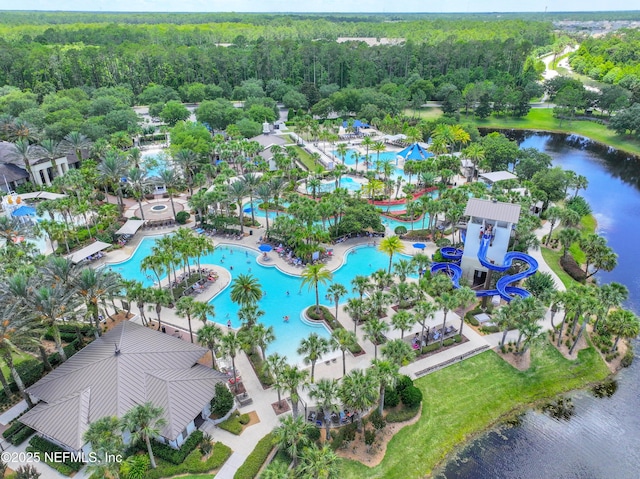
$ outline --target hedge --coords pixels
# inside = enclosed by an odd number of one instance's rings
[[[228,419],[218,424],[218,427],[231,433],[236,435],[240,435],[243,429],[241,422],[239,420],[239,412],[235,410],[235,413],[231,415]]]
[[[575,280],[581,283],[584,283],[586,279],[586,274],[580,267],[575,260],[570,254],[561,256],[560,260],[560,264],[564,271]]]
[[[234,479],[254,479],[270,454],[274,447],[272,433],[269,433],[259,441],[253,451],[249,455],[243,464],[238,469],[234,475]]]
[[[213,447],[212,453],[206,461],[202,461],[202,454],[197,450],[192,451],[181,465],[176,465],[166,462],[161,459],[158,462],[157,468],[147,471],[144,479],[159,479],[184,474],[198,474],[207,473],[213,470],[219,469],[226,461],[232,453],[231,449],[227,446],[217,441]]]
[[[29,427],[18,421],[14,421],[12,425],[3,432],[3,437],[10,443],[15,446],[20,445],[33,434],[37,431]]]
[[[43,461],[48,465],[64,475],[70,476],[72,474],[79,471],[84,466],[84,462],[78,461],[78,462],[69,460],[62,462],[54,462],[44,461],[44,453],[68,452],[62,448],[39,436],[35,436],[29,441],[29,445],[26,449],[27,452],[38,452]]]
[[[178,465],[182,464],[190,453],[196,449],[203,439],[203,431],[197,430],[189,436],[179,449],[175,449],[165,444],[160,443],[156,441],[152,441],[152,447],[153,453],[162,459],[173,464]]]

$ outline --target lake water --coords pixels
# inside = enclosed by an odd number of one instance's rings
[[[530,411],[523,415],[519,425],[499,427],[481,436],[466,447],[443,468],[437,478],[508,479],[576,478],[583,479],[630,479],[639,477],[640,451],[637,446],[640,441],[640,391],[640,360],[637,356],[634,365],[617,376],[618,390],[612,397],[604,399],[595,398],[588,390],[573,394],[574,414],[568,421],[553,419],[539,411]],[[554,164],[586,176],[590,187],[580,193],[589,202],[598,221],[598,230],[619,255],[617,268],[613,272],[597,274],[600,282],[618,281],[629,287],[630,299],[627,306],[640,314],[640,256],[637,251],[636,240],[640,231],[640,160],[618,153],[575,136],[517,132],[509,134],[524,147],[534,147],[552,156]],[[636,352],[640,345],[636,342]]]

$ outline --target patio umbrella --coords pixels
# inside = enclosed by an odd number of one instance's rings
[[[414,248],[419,249],[424,249],[426,248],[426,244],[422,243],[414,243],[413,246]]]
[[[19,217],[36,215],[36,209],[30,206],[24,205],[18,208],[12,212],[12,216]]]
[[[269,252],[273,249],[271,245],[267,244],[263,244],[259,246],[259,250],[263,252]]]

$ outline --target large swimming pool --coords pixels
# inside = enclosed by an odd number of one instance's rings
[[[323,326],[309,324],[302,319],[302,310],[315,303],[315,292],[305,287],[301,289],[301,281],[299,277],[285,274],[273,266],[264,266],[257,263],[258,251],[234,245],[217,245],[215,252],[201,259],[201,263],[218,265],[229,270],[232,278],[239,274],[252,274],[258,278],[265,294],[258,305],[266,312],[259,321],[274,327],[276,339],[268,348],[267,353],[277,352],[287,356],[290,362],[300,362],[300,358],[296,352],[300,340],[313,331],[324,337],[330,337],[328,330]],[[334,274],[333,281],[343,284],[350,291],[351,280],[357,275],[369,275],[377,269],[388,267],[388,256],[380,252],[374,246],[361,246],[353,249],[348,253],[343,264]],[[119,273],[127,280],[138,280],[146,286],[154,286],[154,277],[145,271],[141,271],[139,265],[143,258],[151,254],[151,250],[159,236],[144,238],[131,258],[124,262],[107,265],[110,269]],[[216,294],[210,302],[216,308],[216,316],[210,319],[224,325],[230,320],[235,328],[240,326],[237,314],[239,307],[230,300],[230,287]],[[328,284],[319,288],[321,304],[334,307],[325,297]],[[282,320],[285,315],[290,317],[289,323]],[[355,295],[350,292],[342,302]],[[337,257],[332,261],[340,261]]]

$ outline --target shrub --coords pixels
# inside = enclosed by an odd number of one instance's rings
[[[395,407],[399,404],[400,400],[399,394],[395,389],[389,388],[385,388],[384,407],[387,408],[391,408]]]
[[[192,474],[207,473],[212,470],[217,469],[228,459],[231,454],[231,449],[227,446],[219,442],[213,445],[213,450],[210,457],[206,461],[202,461],[202,455],[196,450],[191,452],[182,464],[176,465],[160,460],[158,462],[158,468],[147,471],[146,479],[157,479],[174,476],[182,474]]]
[[[581,196],[576,196],[566,201],[566,206],[567,208],[576,212],[582,217],[591,214],[592,211],[590,206],[586,200]]]
[[[435,342],[431,344],[422,348],[421,352],[424,354],[434,351],[438,350],[440,348],[440,344],[439,342]]]
[[[218,427],[231,433],[236,435],[240,435],[243,429],[236,415],[232,415],[230,418],[218,424]]]
[[[376,409],[370,414],[369,418],[374,428],[374,429],[378,430],[383,429],[386,425],[386,423],[384,419],[377,409]]]
[[[35,452],[40,453],[40,457],[44,460],[44,453],[63,453],[65,450],[41,437],[37,436],[33,436],[29,442],[29,445],[26,449],[27,452]],[[84,462],[78,462],[67,459],[65,462],[53,462],[45,461],[48,465],[64,475],[70,476],[72,473],[77,472],[84,466]]]
[[[628,348],[620,363],[621,367],[627,368],[627,367],[631,366],[632,362],[633,362],[634,356],[633,346],[629,342],[628,344]]]
[[[127,458],[121,465],[120,472],[128,479],[145,479],[150,466],[150,460],[147,454],[136,454]]]
[[[443,341],[443,346],[449,346],[455,343],[453,338],[450,338]]]
[[[247,413],[243,414],[238,417],[238,421],[241,425],[245,425],[249,423],[250,422],[250,418],[249,414],[245,414]]]
[[[560,259],[560,264],[564,271],[575,280],[579,282],[584,283],[586,279],[586,274],[580,267],[575,260],[570,254],[566,254],[568,255],[563,255]]]
[[[307,430],[305,434],[312,442],[317,442],[320,438],[321,434],[320,429],[316,427],[312,427]]]
[[[173,464],[179,465],[183,463],[185,459],[191,452],[195,450],[202,441],[203,435],[202,431],[197,430],[189,436],[179,449],[175,449],[169,446],[152,440],[152,449],[155,455]]]
[[[224,383],[220,382],[215,384],[215,395],[210,404],[212,414],[218,417],[223,417],[231,410],[234,405],[234,396]]]
[[[413,408],[403,408],[399,410],[395,411],[389,412],[386,417],[386,421],[390,423],[394,423],[407,421],[414,417],[419,411],[421,407],[417,406]]]
[[[412,385],[406,388],[400,392],[400,396],[403,404],[408,408],[411,408],[417,406],[421,403],[423,396],[421,390],[416,387]]]
[[[181,211],[177,213],[175,219],[178,224],[182,225],[186,224],[187,220],[189,219],[190,215],[187,211]]]
[[[370,446],[374,444],[376,436],[376,434],[374,430],[365,430],[364,435],[364,439],[365,445]]]
[[[413,382],[411,378],[406,375],[402,375],[398,377],[396,384],[396,391],[399,393],[405,389],[410,386],[413,386]]]
[[[27,465],[23,465],[17,468],[15,472],[15,479],[37,479],[42,475],[37,470],[34,465],[28,464]]]
[[[474,326],[479,326],[480,323],[479,322],[474,316],[471,312],[467,312],[465,316],[465,321],[471,325]]]
[[[234,475],[234,479],[252,479],[256,477],[259,471],[274,447],[272,434],[270,433],[261,439],[242,465],[238,469]]]

